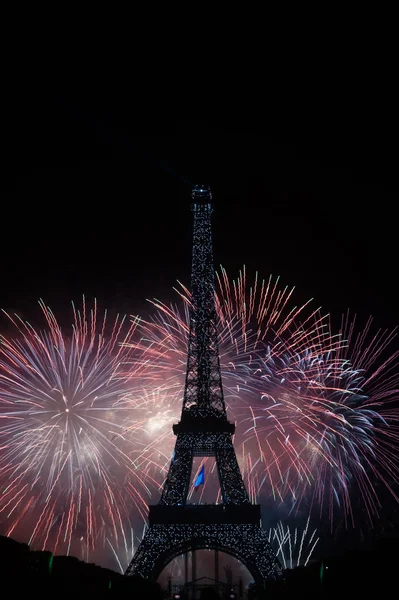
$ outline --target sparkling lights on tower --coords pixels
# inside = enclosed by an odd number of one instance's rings
[[[216,320],[214,272],[211,228],[212,198],[210,189],[206,186],[194,187],[192,194],[194,223],[191,286],[192,293],[186,379],[181,419],[172,429],[177,437],[175,448],[159,504],[149,507],[149,527],[127,571],[127,575],[137,574],[147,578],[156,579],[165,566],[176,556],[201,549],[210,549],[223,551],[236,557],[248,568],[257,583],[281,578],[281,567],[260,524],[260,506],[251,504],[238,465],[232,441],[235,425],[227,420],[220,369]],[[188,504],[187,499],[194,457],[214,456],[216,462],[223,504]]]

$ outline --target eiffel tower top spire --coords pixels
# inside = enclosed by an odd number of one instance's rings
[[[181,420],[182,425],[206,423],[217,420],[221,421],[227,425],[227,420],[220,369],[217,328],[217,318],[215,300],[215,286],[211,228],[212,200],[212,195],[209,187],[203,185],[194,187],[192,194],[192,209],[194,216],[191,285],[190,327],[189,333],[187,366],[185,388]]]

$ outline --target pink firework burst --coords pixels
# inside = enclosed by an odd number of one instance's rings
[[[133,338],[137,323],[131,323],[124,317],[109,321],[106,311],[99,316],[96,301],[90,310],[84,301],[80,310],[73,305],[74,321],[69,333],[65,334],[50,309],[40,302],[47,326],[42,332],[18,317],[6,315],[15,326],[15,337],[0,339],[0,522],[3,533],[28,542],[37,548],[72,554],[104,563],[104,546],[108,547],[126,563],[131,559],[133,540],[133,526],[142,525],[147,515],[147,503],[154,491],[158,491],[164,457],[145,436],[146,427],[152,416],[151,402],[140,387],[153,385],[154,374],[149,372],[147,357],[134,348]],[[133,434],[125,435],[128,423]],[[162,464],[156,463],[162,455]]]

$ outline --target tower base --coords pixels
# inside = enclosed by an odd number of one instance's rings
[[[203,549],[219,550],[235,557],[245,565],[253,577],[255,582],[262,585],[267,581],[282,579],[282,570],[268,541],[266,534],[258,524],[214,524],[210,525],[202,524],[180,524],[174,525],[170,523],[166,525],[151,525],[145,535],[127,570],[126,575],[138,575],[144,578],[156,580],[162,571],[173,558],[191,551]]]

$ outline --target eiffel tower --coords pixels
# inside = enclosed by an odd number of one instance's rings
[[[214,290],[214,272],[211,227],[212,199],[210,188],[206,186],[196,186],[192,193],[194,220],[191,285],[192,290],[186,378],[181,420],[173,426],[173,432],[177,437],[174,451],[160,501],[157,505],[149,506],[149,527],[127,570],[125,575],[138,575],[156,580],[163,569],[174,557],[192,552],[193,581],[195,578],[195,551],[201,549],[215,550],[215,561],[219,550],[232,555],[245,565],[258,585],[267,581],[280,579],[282,575],[281,567],[261,526],[260,506],[251,503],[241,475],[232,441],[236,426],[227,420],[220,368]],[[211,505],[187,504],[193,458],[198,457],[215,457],[223,503]],[[186,582],[188,568],[186,558]]]

